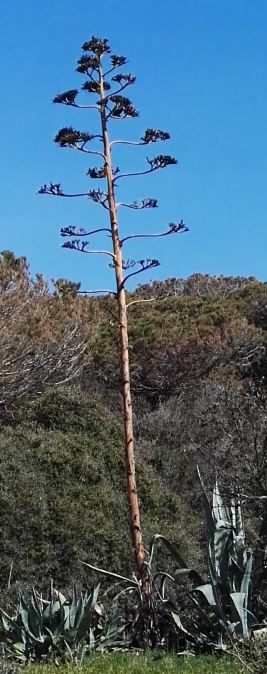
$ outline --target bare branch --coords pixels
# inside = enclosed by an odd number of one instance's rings
[[[87,232],[82,228],[79,229],[74,226],[66,226],[68,227],[61,228],[60,233],[62,237],[69,236],[78,236],[80,237],[93,235],[93,234],[105,231],[105,232],[109,232],[111,235],[111,229],[109,228],[98,228],[98,229]]]
[[[74,149],[81,152],[86,153],[84,154],[96,155],[100,156],[103,159],[105,159],[105,155],[100,151],[87,150],[85,147],[80,147],[76,145],[74,146],[72,146],[71,149]]]
[[[129,86],[134,84],[137,78],[129,73],[118,73],[118,74],[114,76],[111,78],[113,82],[115,82],[121,85],[121,87]]]
[[[101,101],[103,103],[104,101],[108,101],[111,97],[112,96],[117,96],[122,91],[136,82],[136,78],[130,74],[124,74],[120,73],[110,79],[113,81],[122,85],[116,90],[104,97]]]
[[[118,66],[114,66],[108,70],[107,71],[103,73],[103,78],[104,78],[109,74],[115,70]]]
[[[144,145],[144,143],[140,141],[136,141],[120,140],[115,140],[110,142],[110,147],[113,145],[118,144],[122,144],[135,146],[139,146]]]
[[[61,101],[55,99],[59,99],[59,96],[58,96],[52,101],[55,103],[60,103],[67,106],[83,109],[95,109],[99,111],[100,110],[99,106],[95,104],[87,105],[79,104],[74,101],[61,100]]]
[[[111,56],[111,61],[112,67],[103,74],[103,77],[105,77],[112,72],[117,68],[122,66],[123,65],[127,64],[128,61],[126,57],[122,56],[114,55]]]
[[[147,158],[147,161],[150,166],[150,168],[143,171],[137,172],[132,172],[121,174],[115,177],[113,181],[113,185],[119,178],[138,176],[147,174],[166,167],[177,163],[177,160],[169,155],[159,155],[151,159]]]
[[[69,241],[65,242],[62,246],[62,248],[67,248],[88,254],[101,254],[106,255],[110,257],[114,260],[115,256],[112,252],[100,249],[92,250],[87,250],[86,246],[90,245],[88,241],[81,242],[80,240],[72,240],[74,241]]]
[[[137,275],[149,269],[154,268],[160,266],[160,262],[159,261],[155,259],[150,259],[152,260],[140,260],[139,263],[142,266],[139,269],[125,276],[120,289],[124,288],[125,284],[130,277]]]
[[[154,169],[150,168],[143,171],[133,172],[129,172],[120,174],[120,175],[115,177],[113,181],[114,186],[115,185],[117,180],[123,178],[128,177],[141,176],[152,172],[157,169],[156,168]]]
[[[125,207],[136,210],[141,210],[147,208],[155,208],[159,205],[158,204],[157,200],[152,198],[145,198],[141,200],[141,202],[134,201],[130,203],[126,203],[122,202],[120,203],[116,203],[117,208],[122,206]]]
[[[140,141],[115,140],[110,143],[110,146],[114,144],[118,144],[137,145],[139,146],[162,141],[169,140],[170,138],[170,134],[166,132],[150,128],[145,130],[144,137],[141,137]]]
[[[76,103],[76,98],[79,92],[77,89],[72,89],[74,90],[69,90],[60,94],[59,94],[53,99],[53,103],[57,103],[77,108],[86,109],[95,109],[99,111],[101,111],[100,110],[99,106],[95,104],[91,105],[85,105]],[[91,77],[89,74],[88,72],[88,76]]]
[[[61,147],[76,150],[88,154],[100,156],[104,160],[105,156],[103,152],[96,150],[87,150],[87,144],[96,139],[100,139],[101,141],[101,136],[98,134],[93,134],[88,132],[80,131],[71,127],[62,127],[57,133],[54,139],[55,143]]]
[[[157,302],[159,298],[151,297],[153,298],[146,298],[134,300],[125,305],[127,309],[131,306],[138,303],[149,302],[155,301],[157,298]]]
[[[69,194],[62,191],[60,184],[55,184],[51,183],[48,185],[44,184],[38,191],[39,194],[46,194],[59,197],[71,198],[82,197],[89,197],[90,199],[90,192]]]
[[[102,294],[111,294],[115,296],[117,295],[117,293],[109,289],[98,289],[100,290],[83,291],[79,291],[79,295],[81,294],[85,295]]]
[[[108,200],[108,196],[107,192],[106,192],[99,189],[95,190],[92,190],[88,193],[91,199],[94,201],[98,202],[103,203],[102,197],[105,196],[104,201],[106,201]]]
[[[77,103],[73,104],[72,105],[72,106],[80,109],[97,109],[95,110],[100,111],[100,109],[98,105],[96,104],[95,106],[94,104],[92,105],[77,104],[75,104]]]
[[[91,190],[88,194],[88,198],[102,206],[107,210],[108,210],[108,197],[107,193],[99,189],[95,190]]]
[[[169,229],[164,232],[159,233],[143,234],[137,234],[129,235],[123,238],[120,242],[122,246],[124,242],[130,239],[141,238],[151,238],[164,237],[170,235],[170,234],[187,232],[188,231],[188,227],[186,227],[182,219],[177,225],[174,223],[170,223],[169,225]]]

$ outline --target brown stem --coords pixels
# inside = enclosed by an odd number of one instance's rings
[[[135,461],[132,404],[131,399],[130,374],[126,296],[125,296],[121,249],[118,227],[112,167],[109,138],[107,128],[107,120],[105,106],[105,96],[102,70],[100,64],[99,69],[100,99],[100,111],[107,183],[107,190],[114,257],[114,264],[116,279],[119,327],[121,375],[122,379],[122,392],[124,423],[124,433],[127,483],[127,490],[132,542],[138,577],[142,583],[144,577],[144,549],[141,529],[139,503],[137,492],[135,472]]]

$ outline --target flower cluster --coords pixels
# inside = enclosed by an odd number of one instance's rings
[[[86,132],[82,132],[78,130],[76,130],[71,127],[65,127],[60,129],[53,140],[62,147],[75,147],[79,143],[85,144],[85,143],[89,142],[95,138],[95,135]]]
[[[177,160],[169,155],[158,155],[151,159],[147,158],[147,162],[148,162],[151,168],[151,170],[155,170],[157,169],[166,167],[170,165],[174,165],[177,164]]]
[[[76,97],[78,94],[78,90],[76,89],[72,89],[57,95],[53,100],[53,103],[59,103],[69,105],[75,105],[75,101]]]
[[[144,133],[144,137],[141,137],[141,141],[145,144],[153,143],[153,142],[169,140],[171,135],[167,132],[161,130],[150,128],[148,128]]]
[[[129,98],[123,96],[117,95],[110,95],[109,99],[114,105],[110,112],[110,116],[115,118],[138,117],[139,114],[133,105]]]

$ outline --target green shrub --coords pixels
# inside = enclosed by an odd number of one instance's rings
[[[17,426],[3,428],[0,434],[0,532],[2,549],[0,575],[1,588],[6,588],[12,561],[13,565],[11,591],[17,581],[23,586],[47,587],[50,577],[63,591],[71,587],[73,581],[88,587],[88,574],[80,562],[86,561],[122,572],[130,572],[132,563],[124,480],[124,461],[120,427],[109,410],[98,397],[66,392],[52,392],[41,397],[25,409],[25,421]],[[186,554],[189,547],[183,523],[185,519],[179,498],[161,485],[155,478],[152,470],[140,458],[138,469],[140,480],[140,494],[146,541],[157,530],[165,531],[169,537],[175,538]],[[192,537],[197,528],[192,519]]]

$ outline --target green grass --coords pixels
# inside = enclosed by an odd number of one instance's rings
[[[70,664],[57,666],[49,665],[31,665],[26,668],[25,674],[68,674],[75,669],[75,674],[177,674],[241,674],[243,671],[241,666],[226,658],[217,658],[209,656],[195,657],[147,655],[113,653],[109,654],[91,656],[84,664],[75,666]]]

